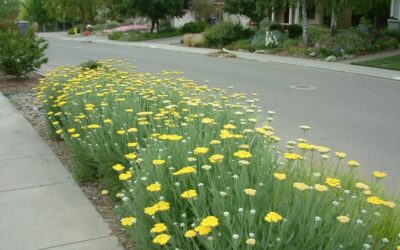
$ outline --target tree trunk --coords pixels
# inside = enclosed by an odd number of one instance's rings
[[[335,36],[336,35],[337,27],[337,16],[335,12],[335,11],[334,7],[332,10],[331,17],[331,23],[330,27],[331,31],[331,36]]]
[[[303,46],[307,48],[308,46],[308,25],[307,8],[307,0],[303,0],[302,3],[302,13],[303,31],[303,35],[302,40]]]
[[[84,24],[85,12],[84,8],[81,2],[82,1],[76,0],[77,5],[79,10],[79,18],[81,23]]]
[[[155,25],[155,20],[151,19],[151,29],[150,33],[153,33]]]
[[[161,20],[157,19],[156,24],[157,29],[157,33],[161,32],[160,31],[160,21]]]

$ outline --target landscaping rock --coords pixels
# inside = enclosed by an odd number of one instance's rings
[[[265,52],[265,50],[257,50],[255,51],[254,52],[254,53],[259,54],[264,54]]]

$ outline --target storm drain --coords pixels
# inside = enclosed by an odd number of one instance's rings
[[[306,85],[289,85],[289,88],[301,90],[315,90],[316,88],[314,86]]]

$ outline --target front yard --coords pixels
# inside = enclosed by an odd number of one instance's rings
[[[364,61],[358,62],[354,62],[351,64],[357,65],[371,67],[387,69],[392,70],[400,70],[400,56],[390,56],[392,57],[388,57],[377,59]]]

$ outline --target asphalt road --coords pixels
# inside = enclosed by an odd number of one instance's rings
[[[157,73],[163,70],[179,70],[185,72],[185,76],[202,84],[205,80],[209,81],[208,85],[215,87],[227,88],[233,86],[235,91],[249,93],[255,92],[259,94],[260,105],[263,109],[265,118],[268,110],[276,111],[274,126],[276,132],[284,141],[296,139],[302,135],[298,125],[308,125],[312,127],[308,138],[311,143],[327,146],[334,151],[345,151],[349,158],[357,160],[361,163],[361,172],[370,177],[373,170],[380,170],[389,173],[385,183],[393,189],[400,189],[400,81],[383,79],[325,70],[282,64],[256,62],[242,59],[226,59],[210,57],[203,55],[170,51],[152,48],[144,48],[131,46],[61,40],[52,35],[45,35],[50,44],[49,49],[45,52],[49,58],[49,62],[45,69],[67,64],[79,64],[90,59],[120,58],[126,59],[133,64],[138,66],[140,70]],[[292,89],[289,85],[309,85],[316,88],[312,90],[304,90]]]

